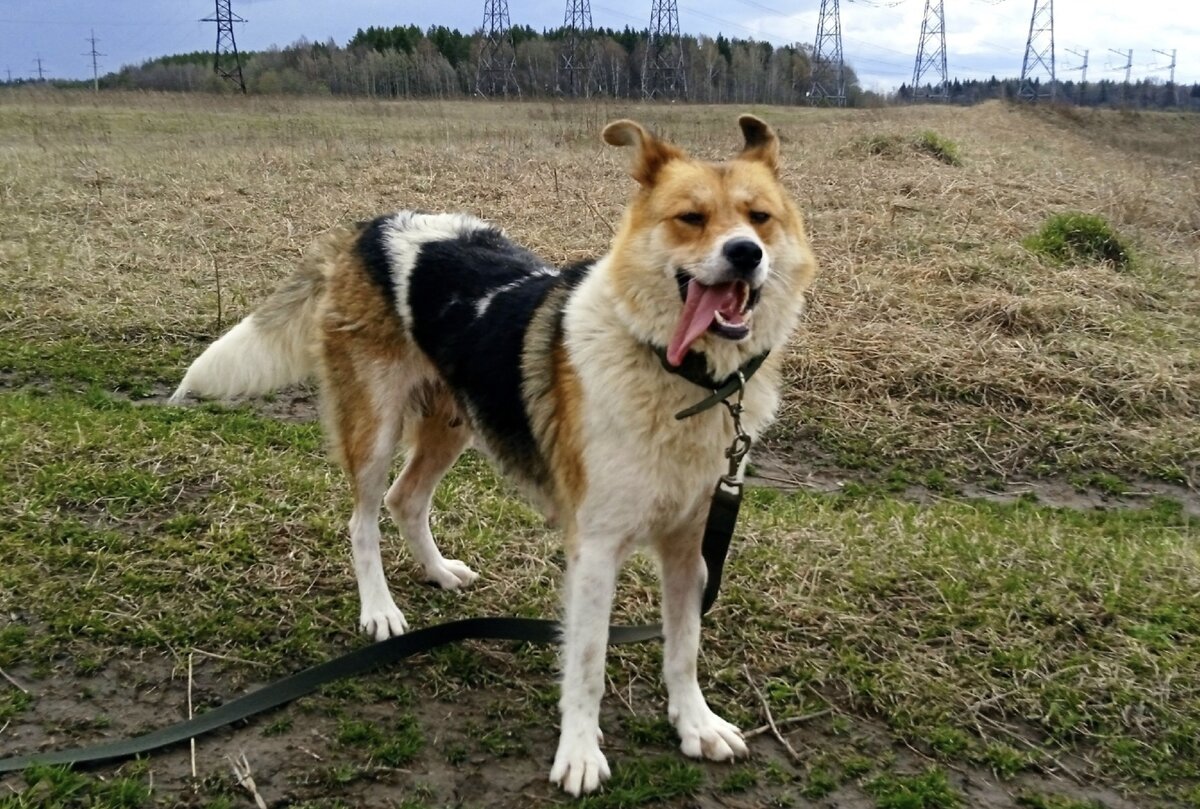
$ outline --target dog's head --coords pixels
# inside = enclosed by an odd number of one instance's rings
[[[690,348],[705,353],[715,368],[737,367],[746,357],[777,346],[787,338],[803,304],[802,294],[815,270],[801,216],[778,179],[779,140],[767,123],[747,114],[738,119],[745,141],[741,152],[728,162],[712,163],[692,159],[679,148],[656,137],[634,121],[618,120],[603,129],[606,143],[635,148],[632,175],[641,186],[617,233],[611,254],[613,286],[620,316],[639,339],[667,348],[668,361],[678,366]]]

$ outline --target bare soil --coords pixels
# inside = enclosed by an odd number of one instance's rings
[[[338,710],[328,698],[311,697],[195,740],[195,753],[185,744],[155,753],[146,760],[144,773],[161,805],[201,808],[218,795],[233,797],[236,805],[254,805],[250,794],[233,776],[231,762],[246,757],[256,789],[270,808],[337,799],[356,807],[394,807],[417,797],[430,806],[518,809],[571,803],[546,781],[556,741],[556,718],[551,710],[537,723],[515,722],[500,754],[479,749],[479,733],[503,729],[505,706],[522,707],[527,692],[513,683],[434,694],[422,676],[423,658],[416,658],[409,668],[369,675],[360,682],[368,693],[373,685],[406,687],[415,695],[411,705],[398,708],[393,700],[342,701]],[[171,659],[147,655],[112,662],[98,672],[82,675],[64,668],[42,676],[21,668],[7,674],[35,699],[35,706],[3,729],[5,755],[93,744],[153,730],[187,718],[188,670]],[[847,782],[823,797],[811,800],[801,797],[807,770],[805,761],[851,737],[856,748],[878,754],[888,748],[888,734],[868,719],[852,717],[849,732],[824,716],[784,733],[801,760],[795,762],[770,732],[757,732],[750,740],[750,768],[785,773],[780,784],[761,778],[744,790],[725,792],[720,787],[740,765],[700,763],[708,787],[698,795],[653,804],[672,807],[741,807],[783,806],[864,809],[878,805],[862,787],[868,777]],[[971,807],[1003,809],[1020,806],[1019,796],[1036,792],[1099,802],[1108,809],[1132,809],[1145,805],[1111,789],[1083,784],[1061,774],[1025,774],[1004,781],[983,768],[952,765],[950,780]],[[337,742],[339,721],[358,720],[387,725],[401,711],[414,715],[425,739],[423,750],[405,767],[385,767],[370,761],[366,752]],[[624,695],[608,694],[604,704],[605,749],[614,771],[642,756],[682,756],[669,745],[632,741],[626,729],[628,719],[654,717],[666,712],[660,696],[645,689]],[[192,670],[192,701],[197,712],[264,684],[246,680],[245,667],[197,657]],[[891,751],[899,771],[921,772],[933,761],[911,749],[897,747]],[[92,765],[82,769],[101,779],[130,771],[131,764]],[[20,792],[25,787],[19,773],[0,777],[0,789]]]

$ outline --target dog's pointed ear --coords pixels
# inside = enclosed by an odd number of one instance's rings
[[[637,151],[632,169],[632,176],[644,187],[652,186],[661,168],[670,161],[685,156],[681,150],[670,144],[657,138],[639,124],[631,120],[623,119],[608,124],[602,132],[603,139],[609,144],[616,146],[633,146]]]
[[[744,135],[745,143],[743,150],[739,156],[742,159],[761,161],[773,172],[778,173],[779,153],[779,140],[775,133],[769,125],[760,119],[752,115],[747,114],[739,117],[738,123]]]

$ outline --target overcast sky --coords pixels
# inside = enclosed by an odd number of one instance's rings
[[[166,54],[213,49],[215,24],[199,21],[214,14],[214,0],[0,0],[0,69],[15,78],[36,76],[39,56],[47,78],[91,78],[90,36],[95,35],[101,73]],[[1167,78],[1171,50],[1177,50],[1176,81],[1200,82],[1200,0],[1059,0],[1055,5],[1056,53],[1059,79],[1078,78],[1084,50],[1089,51],[1088,80],[1124,78],[1125,51],[1133,50],[1132,78]],[[234,12],[248,20],[235,29],[238,48],[252,50],[288,45],[300,38],[344,44],[359,27],[442,24],[470,32],[482,24],[484,0],[336,0],[232,0]],[[1034,0],[945,0],[949,74],[963,78],[1019,76]],[[926,0],[841,0],[844,55],[869,89],[889,90],[910,79]],[[757,39],[776,45],[814,42],[820,0],[677,0],[683,32]],[[648,28],[651,0],[590,0],[595,26]],[[512,22],[540,28],[561,26],[566,0],[508,0]]]

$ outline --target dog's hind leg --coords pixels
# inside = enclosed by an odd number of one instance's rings
[[[444,557],[437,546],[431,532],[429,520],[433,494],[439,482],[466,446],[470,438],[470,431],[449,392],[439,386],[427,390],[418,412],[406,416],[405,437],[408,448],[408,457],[403,470],[387,493],[385,503],[391,515],[403,534],[414,557],[423,568],[426,578],[445,589],[457,589],[473,582],[478,574],[461,561]]]
[[[405,617],[395,604],[387,583],[380,552],[379,512],[387,487],[389,470],[399,441],[402,405],[416,381],[405,377],[403,364],[364,355],[353,346],[328,338],[324,344],[325,360],[322,399],[327,430],[350,481],[354,506],[349,525],[354,566],[360,599],[360,628],[377,641],[401,634],[408,628]]]

